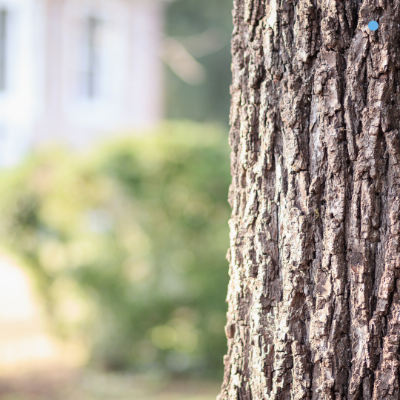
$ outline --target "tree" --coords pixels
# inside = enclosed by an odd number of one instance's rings
[[[232,42],[233,72],[230,144],[232,148],[232,182],[229,198],[233,210],[230,222],[231,246],[228,255],[231,276],[228,292],[228,353],[225,357],[225,377],[219,400],[284,399],[399,399],[400,277],[400,146],[399,127],[400,105],[400,0],[327,0],[234,0],[234,29]],[[374,32],[367,25],[376,20],[380,27]]]
[[[206,79],[201,84],[191,85],[179,78],[169,68],[165,68],[166,80],[166,112],[168,118],[188,119],[199,121],[217,121],[227,126],[229,110],[229,88],[231,76],[225,72],[229,69],[230,61],[229,38],[232,31],[232,20],[230,13],[232,0],[176,0],[169,3],[166,12],[166,34],[171,38],[178,40],[185,48],[201,65],[204,69]],[[178,57],[177,61],[181,68],[189,66]]]

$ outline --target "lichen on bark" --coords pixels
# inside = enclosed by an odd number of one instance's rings
[[[234,28],[232,40],[233,72],[230,143],[232,150],[232,181],[229,198],[232,207],[230,246],[227,257],[230,263],[230,282],[228,290],[228,319],[226,330],[228,341],[224,380],[219,400],[300,399],[324,400],[399,399],[400,285],[400,0],[235,0],[233,14]],[[370,31],[367,24],[373,20],[379,23],[378,31]]]

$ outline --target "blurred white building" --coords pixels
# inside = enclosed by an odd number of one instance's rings
[[[163,5],[161,0],[0,0],[0,164],[14,163],[28,147],[48,141],[63,140],[77,146],[89,143],[99,136],[154,124],[162,117],[163,110],[161,46]]]

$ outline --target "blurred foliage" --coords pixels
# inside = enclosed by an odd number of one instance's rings
[[[168,6],[166,12],[166,35],[179,39],[199,35],[210,29],[218,29],[223,35],[225,46],[217,52],[198,57],[192,52],[190,47],[186,48],[206,70],[206,81],[197,86],[192,86],[179,79],[172,71],[167,68],[166,73],[167,114],[168,118],[186,118],[197,121],[217,121],[227,126],[228,122],[230,102],[229,86],[231,82],[231,68],[230,39],[233,28],[232,21],[232,14],[233,4],[232,0],[174,0]]]
[[[225,254],[228,247],[228,229],[229,207],[226,199],[230,179],[228,146],[225,131],[212,125],[198,125],[191,123],[165,123],[155,133],[115,140],[79,156],[60,148],[42,151],[14,169],[2,172],[0,178],[1,240],[30,266],[54,324],[60,334],[84,340],[90,348],[91,363],[109,370],[130,369],[141,372],[152,371],[168,371],[179,374],[206,374],[217,376],[221,373],[223,356],[226,350],[224,331],[228,272]]]

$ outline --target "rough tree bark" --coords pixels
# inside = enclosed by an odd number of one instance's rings
[[[400,0],[234,0],[234,30],[232,44],[233,72],[230,144],[232,148],[231,227],[229,304],[227,333],[229,354],[225,357],[225,376],[219,400],[290,399],[399,399],[400,277]],[[371,20],[379,21],[379,29],[373,33],[367,28]]]

